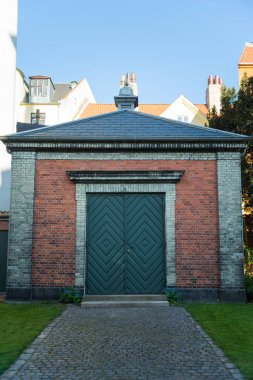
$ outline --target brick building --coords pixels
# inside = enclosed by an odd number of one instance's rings
[[[115,100],[118,111],[76,121],[14,134],[2,138],[12,156],[12,177],[7,289],[7,298],[56,298],[61,288],[76,287],[88,294],[125,294],[162,293],[166,287],[179,290],[184,299],[221,300],[244,300],[240,157],[246,145],[244,136],[149,115],[133,110],[138,104],[138,98],[125,86]]]

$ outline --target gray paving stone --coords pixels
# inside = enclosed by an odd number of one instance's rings
[[[218,380],[243,379],[238,370],[227,360],[222,351],[217,348],[202,329],[195,323],[187,312],[182,307],[128,308],[85,309],[75,306],[71,306],[40,335],[43,339],[36,339],[32,345],[22,354],[22,361],[20,358],[0,379],[25,380],[83,379],[102,380],[200,380]]]

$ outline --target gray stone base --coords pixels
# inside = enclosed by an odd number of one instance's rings
[[[219,298],[221,302],[241,302],[246,303],[246,296],[245,289],[220,289],[219,292]]]
[[[32,290],[32,299],[35,300],[58,300],[60,296],[60,292],[64,289],[69,288],[67,287],[33,287]],[[75,287],[74,288],[82,294],[83,294],[83,288]]]
[[[6,293],[6,299],[13,300],[31,300],[31,289],[29,288],[8,288],[7,286]]]
[[[208,288],[167,288],[168,291],[177,291],[180,297],[180,301],[195,302],[241,302],[246,303],[245,289],[230,289]],[[60,291],[66,287],[62,288],[58,287],[33,287],[32,289],[28,288],[7,288],[6,293],[6,299],[15,300],[55,300],[59,299]],[[79,290],[82,295],[83,292],[83,288],[75,288],[75,289]]]
[[[37,300],[47,300],[47,299],[51,300],[55,300],[59,299],[60,295],[60,293],[63,288],[59,287],[33,287],[32,290],[32,299]]]
[[[33,287],[35,288],[7,288],[6,293],[6,299],[13,300],[55,300],[59,299],[60,292],[63,288],[49,287],[43,288],[37,287]]]
[[[180,301],[193,302],[204,302],[202,303],[209,302],[219,302],[219,289],[215,288],[174,288],[170,290],[174,290],[177,291],[179,295]],[[169,288],[166,289],[169,291]]]
[[[172,291],[177,291],[180,297],[180,301],[193,302],[204,302],[202,303],[209,302],[241,302],[246,303],[245,289],[230,289],[208,288],[171,288],[171,292]],[[169,292],[170,288],[167,288]]]

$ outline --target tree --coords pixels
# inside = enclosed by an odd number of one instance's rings
[[[246,244],[250,245],[253,249],[253,146],[252,142],[253,132],[253,77],[249,77],[245,74],[241,82],[241,86],[238,92],[233,88],[222,87],[221,92],[221,109],[219,115],[214,106],[207,116],[210,127],[236,133],[244,134],[249,136],[249,141],[245,153],[242,158],[242,184],[245,232]]]

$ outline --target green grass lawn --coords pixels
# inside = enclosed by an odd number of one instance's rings
[[[23,304],[10,304],[0,303],[0,374],[2,374],[16,359],[20,354],[50,322],[64,310],[65,306],[61,304],[47,303]]]
[[[189,311],[192,316],[203,328],[220,348],[224,351],[226,355],[237,367],[241,372],[245,379],[253,380],[253,304],[210,304],[206,305],[202,304],[188,304],[183,306]]]

